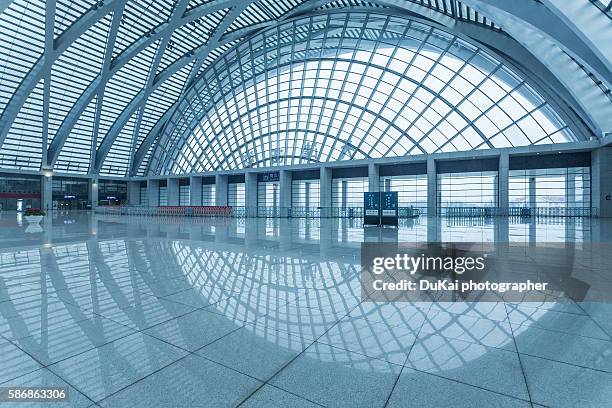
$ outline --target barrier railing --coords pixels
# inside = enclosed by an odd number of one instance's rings
[[[596,212],[594,208],[588,207],[536,207],[532,208],[528,207],[510,207],[509,210],[508,215],[512,217],[587,217],[596,216]]]
[[[469,207],[443,207],[439,209],[441,216],[448,217],[459,217],[463,218],[478,217],[490,217],[494,216],[501,215],[500,209],[495,207],[478,207],[473,206]]]
[[[95,209],[96,213],[115,215],[148,216],[181,216],[249,218],[253,217],[274,218],[363,218],[363,207],[255,207],[241,206],[237,207],[223,206],[172,206],[150,207],[128,206],[102,206]],[[557,217],[590,217],[598,215],[596,209],[588,207],[575,207],[571,208],[557,207],[538,207],[534,208],[520,207],[510,207],[507,214],[502,214],[500,209],[496,207],[444,207],[439,210],[441,216],[451,218],[468,218],[491,217],[504,215],[523,218],[534,217],[548,218]],[[415,218],[421,216],[424,212],[422,208],[408,207],[400,207],[398,211],[399,218]]]

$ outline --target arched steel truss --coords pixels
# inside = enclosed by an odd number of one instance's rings
[[[453,31],[467,35],[511,55],[522,54],[528,70],[533,70],[584,122],[584,133],[599,136],[612,125],[609,90],[610,86],[610,14],[609,7],[590,0],[581,0],[569,3],[558,0],[543,0],[539,2],[508,2],[501,0],[443,0],[434,2],[379,0],[367,2],[359,0],[237,0],[152,0],[147,3],[122,0],[72,2],[61,0],[0,0],[0,147],[0,168],[31,170],[54,167],[56,171],[121,175],[143,171],[151,151],[175,110],[197,76],[226,50],[243,39],[282,20],[321,9],[353,7],[373,9],[382,6],[397,14],[408,13],[430,19]],[[500,27],[511,36],[501,34]]]
[[[322,15],[299,18],[254,37],[224,55],[194,84],[193,91],[177,110],[161,138],[149,170],[158,174],[198,172],[250,167],[257,161],[281,165],[305,163],[315,158],[319,162],[427,153],[572,141],[577,139],[537,93],[507,67],[486,52],[448,33],[418,21],[375,13],[330,13]],[[271,132],[275,133],[276,139],[260,136]],[[348,145],[357,147],[342,155]]]

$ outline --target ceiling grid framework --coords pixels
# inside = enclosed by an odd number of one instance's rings
[[[150,169],[155,175],[225,170],[244,167],[260,167],[309,163],[311,159],[302,153],[307,142],[307,150],[316,148],[319,162],[488,148],[575,141],[576,137],[543,99],[516,74],[482,50],[429,25],[402,18],[370,13],[354,14],[339,13],[301,19],[254,37],[216,63],[225,71],[212,67],[194,86],[200,98],[181,102],[193,114],[179,108],[173,128],[168,128],[157,149],[155,162]],[[252,67],[250,74],[236,79],[232,72],[241,72],[240,67]],[[298,117],[295,102],[309,114]],[[247,84],[247,90],[233,91],[241,84]],[[310,33],[301,41],[299,31]],[[287,154],[292,149],[300,154]],[[346,158],[347,147],[352,154]],[[250,156],[254,162],[244,160]]]
[[[477,94],[454,96],[450,83],[465,77],[455,70],[444,85],[435,80],[446,67],[441,59],[430,58],[432,65],[412,68],[428,85],[414,83],[414,93],[405,96],[412,113],[401,127],[380,119],[377,101],[368,101],[356,118],[379,117],[364,131],[396,139],[382,143],[397,155],[433,150],[434,145],[442,151],[470,148],[475,137],[502,145],[527,135],[523,143],[561,142],[565,140],[553,133],[545,138],[531,140],[526,133],[564,128],[562,123],[584,121],[584,130],[573,127],[573,138],[600,137],[612,115],[609,75],[605,68],[611,51],[604,39],[612,34],[610,4],[597,0],[578,0],[571,8],[556,0],[524,0],[547,11],[545,21],[561,21],[565,24],[539,26],[524,15],[535,6],[503,3],[498,0],[413,0],[407,1],[385,0],[367,1],[353,0],[140,0],[74,1],[14,0],[1,3],[0,19],[0,168],[37,171],[47,166],[59,172],[116,176],[144,175],[150,172],[187,171],[187,160],[181,152],[182,146],[203,161],[203,146],[186,140],[205,127],[202,123],[194,127],[216,105],[194,103],[193,84],[214,70],[218,76],[230,71],[236,81],[244,79],[247,67],[238,74],[219,64],[234,50],[269,29],[279,31],[280,25],[297,18],[329,14],[338,10],[353,13],[376,13],[422,19],[458,32],[461,39],[480,31],[479,44],[487,31],[499,33],[535,55],[545,57],[545,46],[559,47],[555,54],[568,56],[562,65],[543,60],[544,67],[568,89],[550,91],[553,96],[563,91],[570,96],[559,109],[547,103],[548,94],[532,109],[524,109],[515,94],[536,93],[530,73],[520,72],[500,100],[477,105],[471,99]],[[309,160],[320,160],[339,148],[341,157],[374,157],[382,151],[350,132],[350,144],[327,132],[339,132],[364,95],[353,94],[348,105],[341,99],[304,96],[301,90],[290,88],[295,97],[274,99],[271,93],[264,104],[257,103],[257,115],[250,109],[243,123],[221,128],[213,151],[230,155],[213,159],[222,166],[267,166],[281,164],[280,153],[299,161],[309,151]],[[265,117],[267,130],[289,123],[296,114],[292,107],[316,122],[316,133],[326,141],[319,146],[313,139],[300,146],[303,129],[283,129],[288,140],[261,135],[253,143],[253,152],[224,152],[224,135],[229,135],[234,144],[240,141],[234,132],[247,132]],[[386,96],[383,111],[391,103],[387,64],[361,64],[359,58],[346,59],[338,53],[333,57],[325,56],[334,68],[330,70],[317,65],[314,72],[331,71],[347,62],[351,68],[344,73],[353,76],[352,66],[363,67],[362,84],[376,69],[381,80],[369,90],[379,99]],[[304,55],[300,64],[309,67],[308,50],[295,49],[302,34],[310,44],[338,34],[328,27],[313,27],[313,31],[296,34],[292,56]],[[601,29],[595,37],[589,37],[588,27],[576,27],[574,15],[584,10]],[[218,107],[234,111],[241,94],[233,81],[222,93],[232,96]],[[520,37],[523,18],[527,29],[544,34],[539,45]],[[360,41],[376,48],[378,41],[373,30],[362,30]],[[279,72],[264,70],[265,81],[274,80],[276,89],[283,86]],[[271,68],[279,63],[272,48],[260,61]],[[479,77],[482,86],[493,83],[496,74],[490,71]],[[465,133],[442,142],[440,134],[457,130]],[[325,94],[344,92],[348,84],[326,89]],[[403,137],[412,142],[412,149],[405,152],[401,149]],[[485,44],[486,52],[495,56],[497,43]],[[428,91],[447,94],[442,99],[423,96]],[[227,119],[228,112],[211,115],[218,122]],[[489,116],[504,118],[494,128]],[[438,116],[424,119],[425,111],[436,112]],[[168,137],[179,137],[171,145],[163,144]],[[294,68],[286,64],[290,78],[296,75]],[[359,32],[359,27],[349,27],[347,34]],[[324,117],[331,112],[341,118]],[[241,92],[253,85],[244,83]],[[207,92],[218,93],[219,89],[210,88]],[[159,162],[165,148],[168,154]],[[336,85],[337,77],[327,82]]]

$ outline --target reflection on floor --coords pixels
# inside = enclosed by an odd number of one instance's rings
[[[612,304],[577,302],[565,299],[556,303],[370,303],[361,301],[359,279],[360,241],[514,241],[519,242],[612,241],[609,221],[559,219],[550,222],[500,219],[484,220],[423,219],[404,222],[399,230],[363,229],[359,220],[240,220],[120,218],[83,213],[55,214],[45,219],[39,229],[18,218],[15,213],[2,213],[0,223],[0,386],[69,386],[71,407],[100,406],[104,407],[333,406],[365,407],[384,406],[449,407],[609,406],[612,395]]]

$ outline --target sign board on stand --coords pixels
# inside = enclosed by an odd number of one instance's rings
[[[363,225],[373,225],[380,226],[380,192],[364,192],[364,216]]]
[[[398,192],[380,192],[380,211],[381,215],[380,220],[380,225],[383,226],[388,225],[398,227]]]

